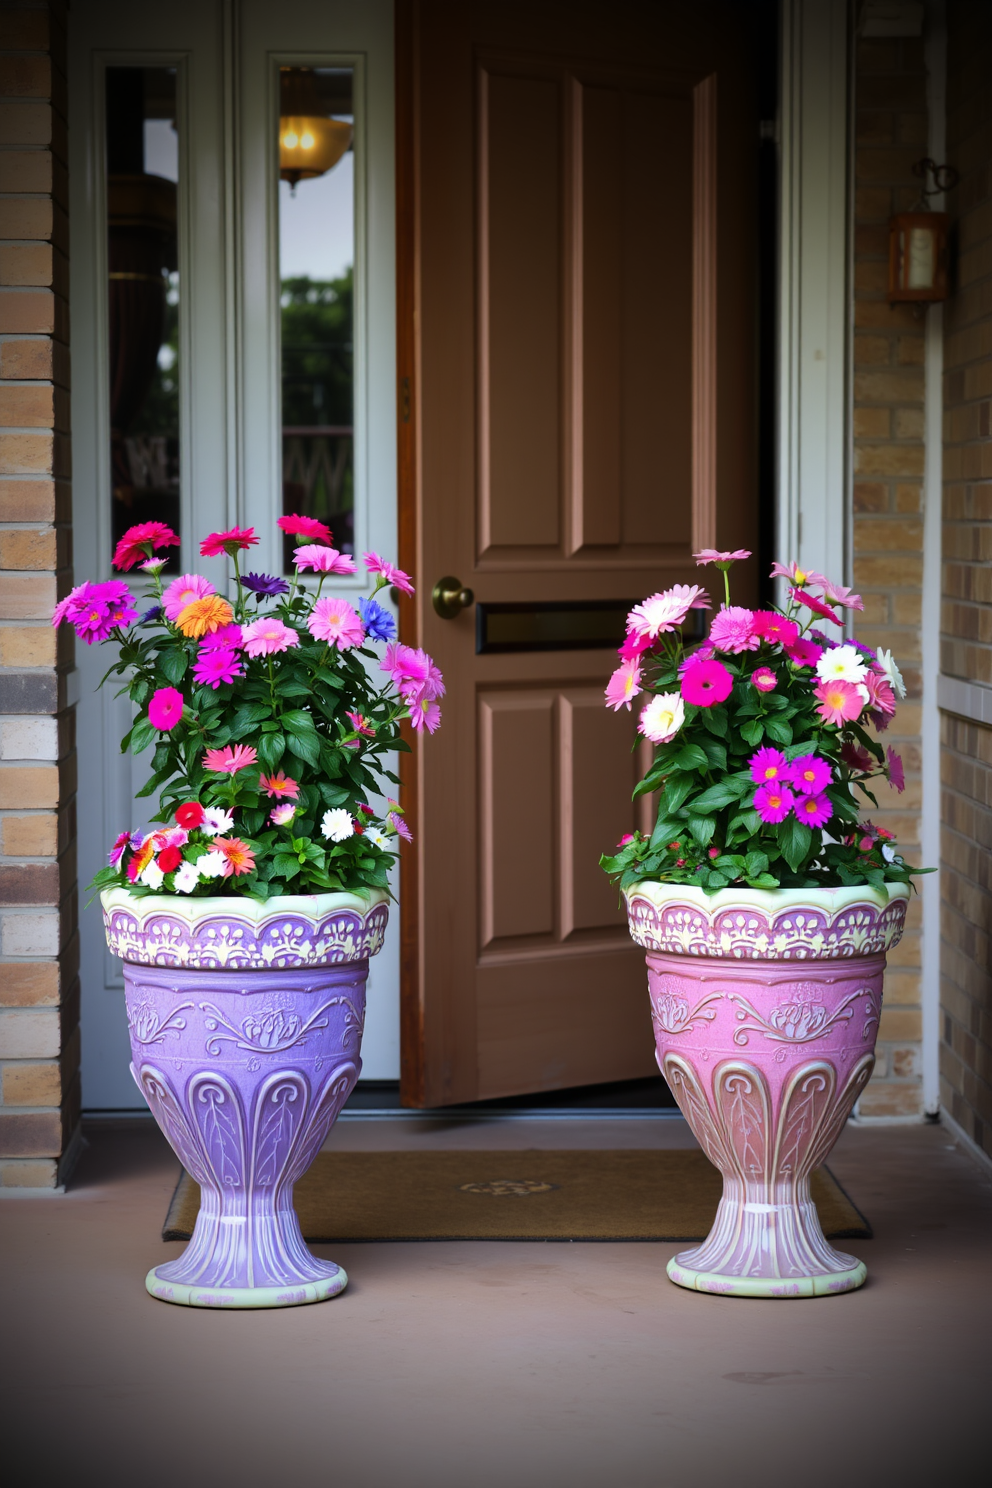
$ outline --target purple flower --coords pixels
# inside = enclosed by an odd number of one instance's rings
[[[784,782],[788,777],[788,766],[784,755],[780,750],[770,747],[763,747],[752,756],[750,763],[751,779],[760,786],[772,782]]]
[[[789,784],[802,794],[808,796],[819,796],[832,781],[832,771],[828,762],[814,754],[807,754],[794,759],[788,769],[787,776]]]
[[[888,777],[890,785],[898,792],[903,792],[905,788],[905,778],[903,762],[901,756],[889,746],[887,746]]]
[[[754,808],[763,822],[770,824],[780,823],[788,816],[795,804],[795,798],[788,786],[773,780],[766,784],[759,786],[754,795]]]
[[[144,625],[158,619],[162,613],[162,609],[161,605],[156,605],[151,607],[143,613],[139,620],[139,624]]]
[[[358,597],[357,604],[367,635],[373,639],[388,642],[396,637],[396,626],[392,616],[373,598]]]
[[[795,804],[794,808],[798,820],[803,821],[810,827],[821,827],[829,821],[832,815],[832,807],[827,797],[823,794],[802,796]]]
[[[242,586],[252,591],[258,595],[271,597],[287,593],[289,588],[288,583],[281,577],[263,574],[249,573],[241,577],[240,581]]]
[[[244,675],[244,671],[237,653],[231,649],[211,648],[200,652],[194,664],[193,673],[194,678],[200,685],[208,685],[216,690],[223,683],[232,683],[235,679]]]
[[[75,588],[55,609],[52,623],[57,626],[65,619],[72,625],[78,637],[90,644],[106,640],[118,626],[129,624],[137,618],[137,611],[133,606],[133,600],[125,582],[118,580],[111,580],[101,583],[85,583]]]

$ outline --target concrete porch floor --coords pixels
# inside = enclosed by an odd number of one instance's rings
[[[989,1482],[988,1419],[992,1364],[992,1183],[940,1126],[846,1129],[830,1165],[875,1227],[874,1240],[841,1242],[868,1262],[870,1282],[861,1292],[817,1300],[747,1301],[685,1293],[668,1282],[663,1265],[678,1246],[666,1244],[420,1243],[313,1247],[346,1266],[351,1283],[342,1297],[320,1305],[264,1313],[197,1311],[156,1302],[143,1291],[145,1270],[182,1249],[158,1238],[178,1164],[151,1123],[93,1127],[68,1194],[0,1201],[0,1317],[5,1337],[0,1460],[5,1487],[196,1488],[304,1483],[347,1488],[675,1488],[753,1488],[795,1478],[806,1488],[840,1488],[853,1478],[888,1488],[965,1488]],[[528,1149],[692,1145],[680,1120],[351,1121],[337,1126],[330,1143],[340,1149],[439,1146]]]

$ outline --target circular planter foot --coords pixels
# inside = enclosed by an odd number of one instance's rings
[[[857,1289],[865,1283],[867,1272],[863,1262],[857,1262],[850,1268],[839,1272],[788,1278],[747,1277],[697,1270],[683,1264],[682,1257],[677,1255],[668,1262],[667,1273],[672,1282],[683,1288],[721,1295],[766,1298],[805,1298],[832,1295]]]
[[[312,1281],[282,1286],[265,1286],[244,1288],[197,1286],[168,1280],[159,1276],[159,1268],[153,1268],[146,1276],[146,1288],[153,1297],[174,1304],[193,1307],[250,1309],[298,1306],[324,1301],[341,1293],[347,1285],[348,1277],[343,1268],[333,1266],[328,1276]]]

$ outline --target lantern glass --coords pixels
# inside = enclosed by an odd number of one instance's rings
[[[935,302],[947,298],[947,214],[932,212],[897,213],[890,221],[890,243],[888,297],[890,303],[902,301]]]

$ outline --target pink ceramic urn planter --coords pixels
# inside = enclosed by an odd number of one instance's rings
[[[293,1187],[313,1161],[360,1074],[368,960],[383,944],[388,911],[383,891],[284,897],[267,901],[237,898],[134,897],[121,887],[101,893],[109,948],[124,961],[125,999],[132,1054],[131,1072],[165,1137],[201,1189],[201,1206],[190,1243],[178,1259],[155,1266],[146,1277],[147,1290],[161,1300],[196,1307],[270,1308],[324,1301],[345,1289],[348,1275],[337,1264],[313,1256],[304,1243],[292,1201]]]
[[[722,890],[710,896],[690,886],[645,882],[626,891],[630,934],[645,949],[658,1063],[698,1141],[723,1176],[723,1193],[712,1230],[702,1245],[674,1256],[667,1268],[672,1282],[691,1289],[738,1296],[809,1297],[853,1290],[865,1282],[865,1264],[827,1244],[810,1193],[810,1174],[823,1164],[873,1070],[886,953],[902,936],[909,890],[902,885],[806,890]]]

